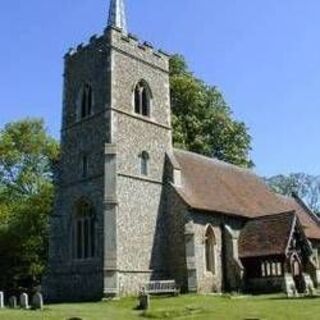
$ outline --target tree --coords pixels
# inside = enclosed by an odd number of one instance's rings
[[[274,191],[283,195],[290,196],[295,193],[302,199],[306,202],[306,203],[315,213],[320,214],[320,176],[314,176],[303,173],[293,173],[288,175],[279,175],[266,179],[266,181]]]
[[[249,153],[251,149],[251,137],[245,124],[234,119],[230,108],[225,101],[223,96],[217,87],[209,86],[202,81],[196,78],[189,70],[185,59],[179,55],[174,55],[170,61],[170,78],[171,94],[173,137],[175,147],[184,149],[202,154],[211,157],[215,157],[230,163],[244,167],[252,167],[253,163],[249,157]]]
[[[52,167],[58,157],[59,150],[58,143],[50,137],[44,127],[43,121],[38,119],[28,119],[7,124],[0,132],[0,254],[1,258],[0,271],[0,287],[5,288],[11,288],[19,285],[28,286],[40,280],[46,264],[48,227],[48,217],[52,210],[53,195],[54,195]]]

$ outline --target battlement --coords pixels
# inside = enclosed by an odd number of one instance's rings
[[[104,34],[100,35],[95,34],[91,37],[87,43],[80,43],[77,47],[69,49],[65,55],[65,59],[67,59],[93,47],[96,47],[100,45],[104,45],[108,46],[113,47],[122,52],[135,57],[135,58],[143,60],[148,63],[152,64],[161,69],[168,71],[169,65],[169,61],[170,55],[164,51],[160,49],[156,49],[151,42],[145,41],[140,41],[138,37],[130,33],[128,34],[123,33],[121,29],[114,27],[109,27],[105,29]]]
[[[111,45],[119,50],[127,53],[154,65],[164,70],[168,70],[168,64],[170,55],[162,50],[154,48],[153,43],[146,41],[140,41],[138,37],[130,33],[128,34],[123,33],[121,29],[113,27],[108,27],[105,31],[105,35],[109,38]]]
[[[104,42],[104,36],[103,34],[101,35],[94,34],[94,35],[90,37],[89,41],[86,43],[81,43],[75,47],[71,47],[67,52],[64,57],[67,59],[76,55],[77,54],[94,47],[97,47],[97,45],[102,45]]]

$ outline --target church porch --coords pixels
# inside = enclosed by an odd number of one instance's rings
[[[289,296],[301,293],[313,292],[315,286],[313,274],[317,273],[318,266],[315,262],[311,244],[305,235],[302,227],[295,213],[292,212],[279,215],[275,215],[259,218],[248,222],[241,233],[239,247],[240,258],[244,267],[244,287],[245,291],[255,293],[265,293],[285,291]]]

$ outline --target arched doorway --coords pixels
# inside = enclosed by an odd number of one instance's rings
[[[291,255],[290,261],[290,265],[291,271],[295,284],[296,288],[299,293],[303,293],[305,290],[305,286],[303,278],[303,272],[302,263],[300,257],[295,253]]]

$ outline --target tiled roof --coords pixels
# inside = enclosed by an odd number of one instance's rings
[[[247,218],[256,218],[286,212],[295,211],[304,229],[306,236],[311,239],[316,239],[320,240],[320,221],[296,199],[279,196],[270,190],[263,180],[261,179],[250,170],[240,168],[215,159],[213,159],[189,152],[180,150],[174,150],[175,166],[182,171],[182,183],[181,187],[175,186],[176,190],[188,205],[195,209],[218,213],[222,213]]]
[[[196,209],[218,212],[250,218],[283,212],[291,211],[290,206],[270,191],[264,182],[250,170],[240,168],[215,159],[208,158],[194,153],[179,150],[175,150],[174,155],[182,170],[182,187],[176,187],[176,189],[183,199],[192,207]]]
[[[245,258],[275,255],[282,255],[286,253],[286,251],[290,237],[291,231],[296,220],[296,216],[294,212],[289,212],[275,215],[262,217],[255,219],[249,220],[244,227],[241,232],[239,240],[239,258]]]
[[[310,212],[296,199],[289,197],[279,196],[282,201],[283,201],[293,209],[296,213],[303,228],[306,235],[309,239],[313,239],[320,240],[320,223],[319,218],[317,218],[314,214]]]

